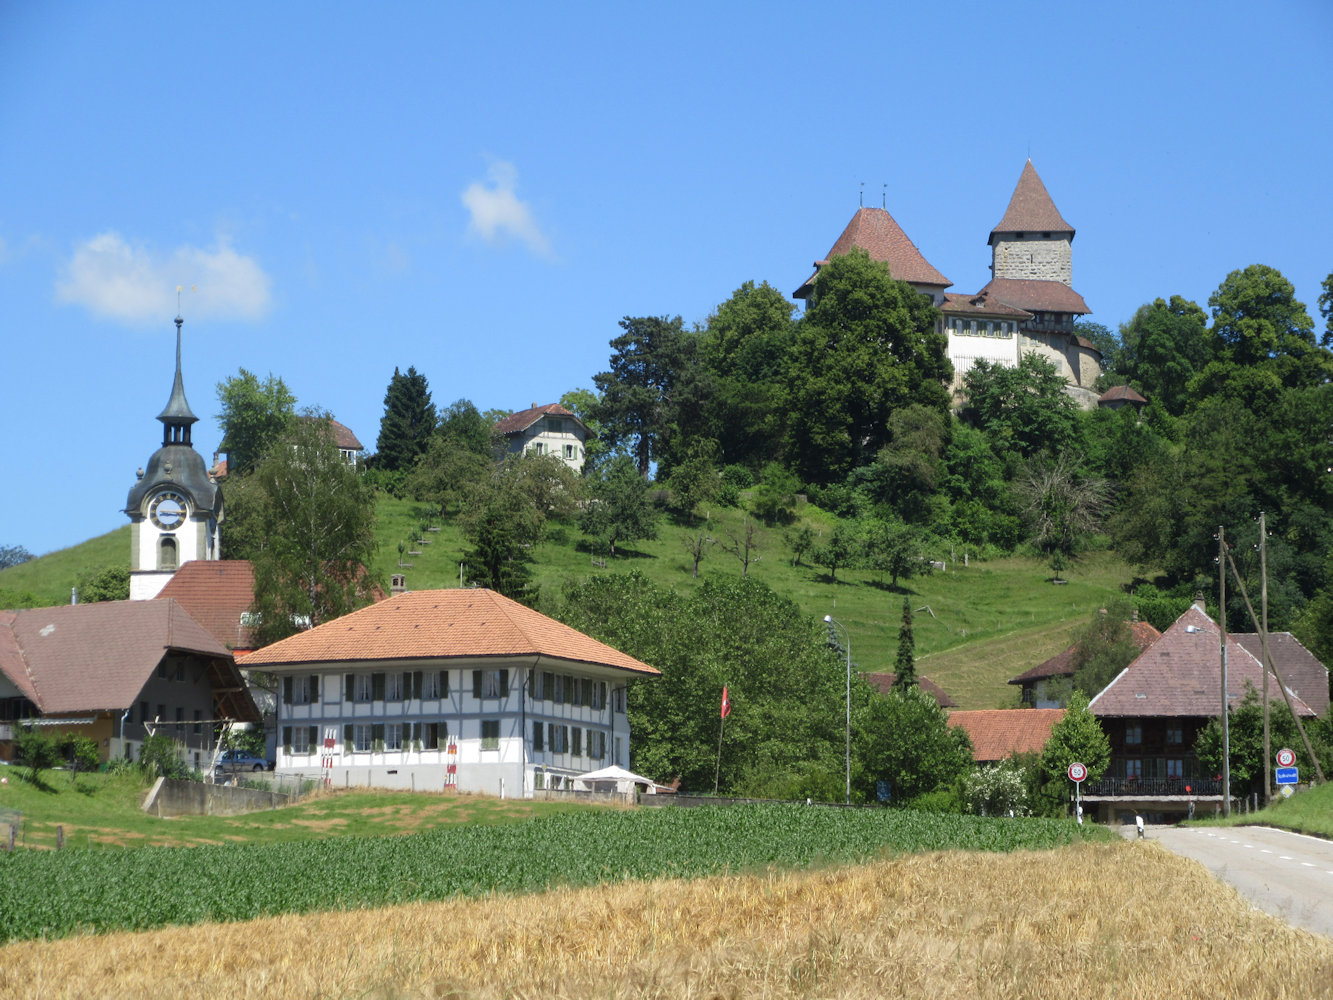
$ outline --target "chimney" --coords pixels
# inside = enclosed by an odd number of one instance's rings
[[[405,575],[401,574],[393,574],[391,577],[391,595],[397,595],[405,593],[407,590],[405,583]]]
[[[1206,605],[1204,596],[1201,591],[1197,591],[1194,599],[1193,606],[1206,614]]]

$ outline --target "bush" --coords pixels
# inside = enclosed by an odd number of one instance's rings
[[[61,760],[68,764],[75,773],[96,771],[100,765],[100,752],[96,741],[88,737],[66,732],[58,742],[58,750]]]
[[[174,779],[184,779],[189,777],[191,772],[184,759],[182,746],[164,734],[158,733],[145,739],[140,752],[140,766],[146,773]]]
[[[981,816],[1028,815],[1026,778],[1022,768],[1008,761],[1003,761],[998,764],[980,768],[964,777],[964,794],[968,811]]]
[[[54,767],[60,763],[59,748],[55,739],[49,734],[34,726],[26,726],[21,728],[15,740],[15,761],[28,769],[28,780],[35,784],[39,782],[41,771]]]

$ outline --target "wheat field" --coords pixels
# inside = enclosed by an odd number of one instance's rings
[[[1333,996],[1333,940],[1295,929],[1250,907],[1200,867],[1150,843],[1128,842],[999,855],[953,852],[909,856],[815,872],[776,872],[685,881],[634,882],[521,896],[426,904],[8,945],[0,950],[0,997],[61,998],[221,996],[240,998],[674,998],[1018,998],[1307,998]]]

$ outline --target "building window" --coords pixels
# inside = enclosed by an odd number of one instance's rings
[[[564,456],[566,460],[574,460],[577,458],[575,445],[567,444],[564,447]]]
[[[1172,745],[1183,745],[1183,726],[1179,723],[1169,723],[1166,728],[1166,743]]]
[[[201,735],[202,728],[201,723],[202,714],[200,710],[196,709],[193,712],[194,724],[192,728],[193,735]]]
[[[396,672],[386,674],[385,700],[400,702],[405,700],[405,693],[404,674]]]
[[[318,675],[292,675],[283,678],[283,700],[285,704],[306,705],[316,701],[318,697]]]
[[[552,723],[548,724],[549,750],[553,753],[568,753],[568,727]]]
[[[422,676],[421,692],[420,697],[424,700],[437,700],[448,696],[448,673],[444,671],[426,671]]]
[[[532,450],[536,455],[540,455],[544,454],[545,445],[539,441],[533,443]]]
[[[1126,724],[1125,731],[1125,745],[1142,745],[1142,726],[1138,723]]]
[[[373,729],[372,724],[366,723],[359,723],[352,726],[353,734],[353,749],[357,752],[368,752],[372,749]]]
[[[374,673],[372,674],[347,674],[345,688],[347,701],[363,703],[373,701],[383,701],[385,697],[385,673]]]
[[[403,748],[403,727],[402,723],[390,723],[385,725],[385,750],[390,751],[401,751]]]
[[[509,672],[506,668],[498,670],[473,670],[473,697],[478,699],[493,698],[506,698],[509,693]]]
[[[149,703],[145,701],[140,701],[139,705],[140,711],[140,716],[139,721],[141,725],[150,721],[149,708]]]
[[[613,712],[622,713],[626,712],[625,703],[625,690],[622,686],[612,689]]]
[[[565,677],[562,675],[557,675],[547,674],[546,676],[551,679],[551,683],[546,689],[550,692],[550,699],[556,703],[560,703],[564,701],[564,687]]]
[[[1183,759],[1167,759],[1166,763],[1167,777],[1170,779],[1179,779],[1183,778]]]
[[[304,726],[292,727],[283,727],[283,743],[293,755],[309,755],[314,753],[318,745],[317,726]]]
[[[1126,778],[1130,780],[1137,780],[1142,777],[1142,759],[1129,759],[1125,761]]]
[[[601,760],[605,759],[606,753],[606,733],[601,731],[589,730],[587,734],[588,752],[588,756],[594,760]]]
[[[573,727],[571,734],[571,749],[570,751],[573,756],[583,756],[583,730],[579,727]]]
[[[443,722],[416,723],[414,731],[421,742],[423,750],[439,750],[447,740],[447,723]]]
[[[160,569],[173,571],[177,569],[177,546],[174,537],[167,536],[162,538],[160,544],[160,556],[159,563]]]
[[[536,752],[540,752],[544,751],[544,725],[540,722],[534,721],[532,732],[532,749]]]
[[[606,686],[605,682],[593,682],[592,691],[592,702],[591,707],[596,710],[604,709],[606,696]]]
[[[500,720],[481,720],[481,750],[486,751],[499,750],[500,728]]]

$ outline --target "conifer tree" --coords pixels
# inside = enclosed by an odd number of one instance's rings
[[[898,651],[895,666],[894,689],[904,691],[918,683],[914,663],[914,640],[912,624],[912,614],[909,600],[905,595],[903,605],[902,623],[900,627]]]
[[[386,391],[385,410],[377,443],[376,462],[379,468],[390,470],[408,470],[425,451],[431,436],[436,428],[437,419],[426,377],[410,366],[405,375],[396,367]]]

